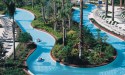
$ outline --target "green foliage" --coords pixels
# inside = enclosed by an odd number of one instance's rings
[[[104,51],[107,58],[111,58],[114,54],[114,48],[110,45],[106,47],[105,51]]]
[[[90,52],[88,59],[88,62],[89,60],[90,64],[94,64],[99,65],[97,64],[104,63],[105,62],[104,58],[101,58],[99,52],[93,51],[94,52]]]
[[[73,48],[71,52],[71,55],[74,57],[78,57],[78,52],[79,54],[78,49]]]
[[[2,61],[1,58],[5,56],[5,51],[3,45],[3,44],[0,40],[0,63]]]
[[[0,0],[0,13],[2,10],[3,12],[5,8],[5,4],[4,6],[2,0]]]
[[[28,49],[33,49],[37,47],[35,43],[33,41],[31,44],[30,42],[27,46]]]
[[[67,34],[68,37],[74,39],[72,38],[76,38],[76,31],[72,30],[70,30]]]
[[[12,18],[14,15],[16,9],[15,4],[16,3],[12,0],[11,1],[5,0],[7,1],[4,0],[3,1],[7,7],[9,16],[10,17]]]
[[[84,51],[82,51],[82,59],[79,59],[79,55],[78,44],[79,40],[78,39],[78,26],[74,25],[73,25],[72,29],[68,32],[67,33],[67,45],[63,47],[62,45],[61,47],[61,44],[56,45],[52,51],[52,54],[57,58],[64,62],[73,64],[82,65],[85,67],[87,66],[94,65],[92,66],[103,65],[101,64],[108,62],[106,61],[111,62],[113,60],[112,57],[112,56],[116,55],[114,53],[114,48],[110,45],[105,43],[105,42],[108,37],[104,36],[102,39],[100,35],[100,30],[97,30],[98,34],[97,38],[95,40],[95,37],[91,34],[89,29],[86,28],[88,27],[84,27],[83,29],[84,35]],[[59,41],[61,38],[58,40],[57,39],[57,43],[61,41]]]
[[[32,39],[32,38],[30,34],[26,32],[21,32],[19,35],[18,40],[19,42],[26,43],[33,40]]]
[[[44,25],[44,23],[39,21],[40,20],[34,20],[32,23],[33,27],[36,28],[42,28]]]
[[[58,55],[59,59],[60,59],[65,62],[66,60],[67,62],[68,56],[68,51],[66,50],[60,50],[58,53]]]
[[[7,59],[5,65],[4,69],[5,69],[2,73],[5,75],[27,75],[23,70],[23,68],[27,68],[28,67],[24,66],[24,64],[23,64],[26,59],[27,56],[29,51],[30,51],[31,47],[33,48],[37,46],[33,43],[28,44],[28,45],[28,47],[24,46],[24,44],[21,43],[17,46],[16,50],[17,58],[14,62],[13,59],[12,57],[11,57]],[[26,45],[27,45],[26,43],[25,46]],[[1,68],[0,67],[0,69],[1,69]]]
[[[120,2],[120,0],[114,0],[114,4],[119,6]],[[122,0],[122,5],[124,2],[124,0]]]
[[[27,9],[31,11],[35,14],[35,20],[33,20],[32,25],[34,28],[42,29],[45,30],[50,33],[56,36],[56,38],[59,38],[63,35],[58,32],[53,30],[51,23],[50,25],[48,21],[48,24],[46,24],[43,22],[40,10],[41,9],[36,6],[38,6],[37,4],[34,8],[34,10],[31,9],[31,6],[24,6],[23,8]],[[49,16],[49,18],[50,18],[50,17]]]

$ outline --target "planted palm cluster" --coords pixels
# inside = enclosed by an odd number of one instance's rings
[[[79,58],[79,41],[78,34],[79,36],[78,31],[78,25],[74,25],[70,31],[68,32],[67,33],[67,45],[65,46],[62,45],[60,39],[57,41],[57,43],[52,51],[52,54],[57,58],[56,60],[60,62],[64,62],[64,64],[73,64],[80,67],[93,67],[107,64],[114,60],[114,56],[116,55],[115,49],[110,45],[106,43],[106,41],[108,38],[107,36],[101,37],[100,32],[101,31],[97,29],[97,37],[94,37],[91,32],[90,34],[89,28],[88,30],[85,26],[83,29],[84,35],[83,39],[84,43],[83,47],[82,54],[81,58]]]

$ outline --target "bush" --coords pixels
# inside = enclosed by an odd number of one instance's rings
[[[108,60],[108,63],[112,61],[115,59],[111,59],[112,57],[113,55],[114,57],[114,48],[108,44],[105,44],[107,43],[102,41],[104,40],[101,37],[99,32],[98,31],[98,36],[101,40],[101,43],[97,38],[95,39],[96,38],[92,35],[93,34],[89,32],[91,31],[86,28],[88,27],[84,27],[83,29],[84,35],[83,35],[84,37],[83,42],[84,40],[84,44],[83,48],[84,48],[82,51],[82,56],[80,60],[79,55],[79,50],[78,45],[79,41],[78,34],[78,28],[74,26],[75,27],[71,27],[74,28],[68,32],[67,33],[67,45],[63,47],[62,45],[61,47],[62,43],[62,38],[58,39],[57,42],[58,46],[56,45],[52,51],[55,57],[56,57],[62,61],[67,63],[79,65],[86,67],[90,67],[99,65],[103,65],[103,63],[107,63]],[[107,40],[105,39],[104,39],[105,42]],[[109,61],[110,59],[111,61]]]
[[[52,51],[52,55],[53,55],[57,58],[59,58],[58,53],[62,48],[62,46],[58,44],[56,44],[53,49]]]
[[[28,44],[27,47],[29,49],[33,49],[37,47],[37,45],[33,42],[32,42]]]
[[[32,39],[32,38],[30,34],[26,32],[21,32],[19,35],[18,40],[19,42],[26,43],[33,40]]]

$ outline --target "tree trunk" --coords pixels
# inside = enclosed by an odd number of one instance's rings
[[[105,1],[106,5],[106,14],[105,14],[107,18],[108,8],[108,0]]]
[[[65,45],[66,39],[65,41],[66,37],[66,33],[65,24],[65,20],[63,16],[62,21],[63,33],[63,46],[65,46]],[[64,11],[64,0],[62,0],[62,10]],[[64,13],[65,12],[63,12],[63,13]]]
[[[57,27],[57,22],[55,22],[54,25],[54,31],[56,31]]]
[[[122,0],[120,0],[120,7],[122,10]]]
[[[65,27],[64,25],[65,23],[64,19],[62,19],[62,23],[63,29],[63,46],[65,46],[65,37],[66,39]]]
[[[63,46],[67,45],[66,44],[66,32],[65,25],[65,21],[63,17],[62,21],[63,33]]]
[[[45,16],[45,7],[44,6],[40,9],[42,9],[42,16],[45,24],[46,23],[47,23]]]
[[[114,0],[112,0],[112,21],[114,21]]]
[[[54,0],[54,18],[56,18],[56,2]],[[55,19],[54,27],[54,31],[56,31],[57,21]]]
[[[62,0],[62,6],[64,9],[64,0]]]
[[[79,27],[80,31],[79,32],[79,37],[80,39],[79,42],[80,40],[79,45],[79,58],[81,59],[82,52],[83,48],[83,0],[80,0],[80,23]]]
[[[32,11],[34,7],[34,1],[32,0]]]
[[[13,21],[12,26],[13,32],[12,30],[13,34],[13,45],[14,55],[13,53],[14,57],[14,61],[16,59],[16,55],[15,48],[15,26],[14,19],[14,15],[13,17]]]
[[[69,25],[69,30],[71,26],[71,17],[72,16],[68,15]]]

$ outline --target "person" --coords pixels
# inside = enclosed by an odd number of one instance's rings
[[[39,58],[39,60],[44,60],[41,58]]]
[[[37,42],[41,42],[41,41],[38,37]]]
[[[41,56],[39,59],[38,57],[38,62],[44,62],[44,60]]]

